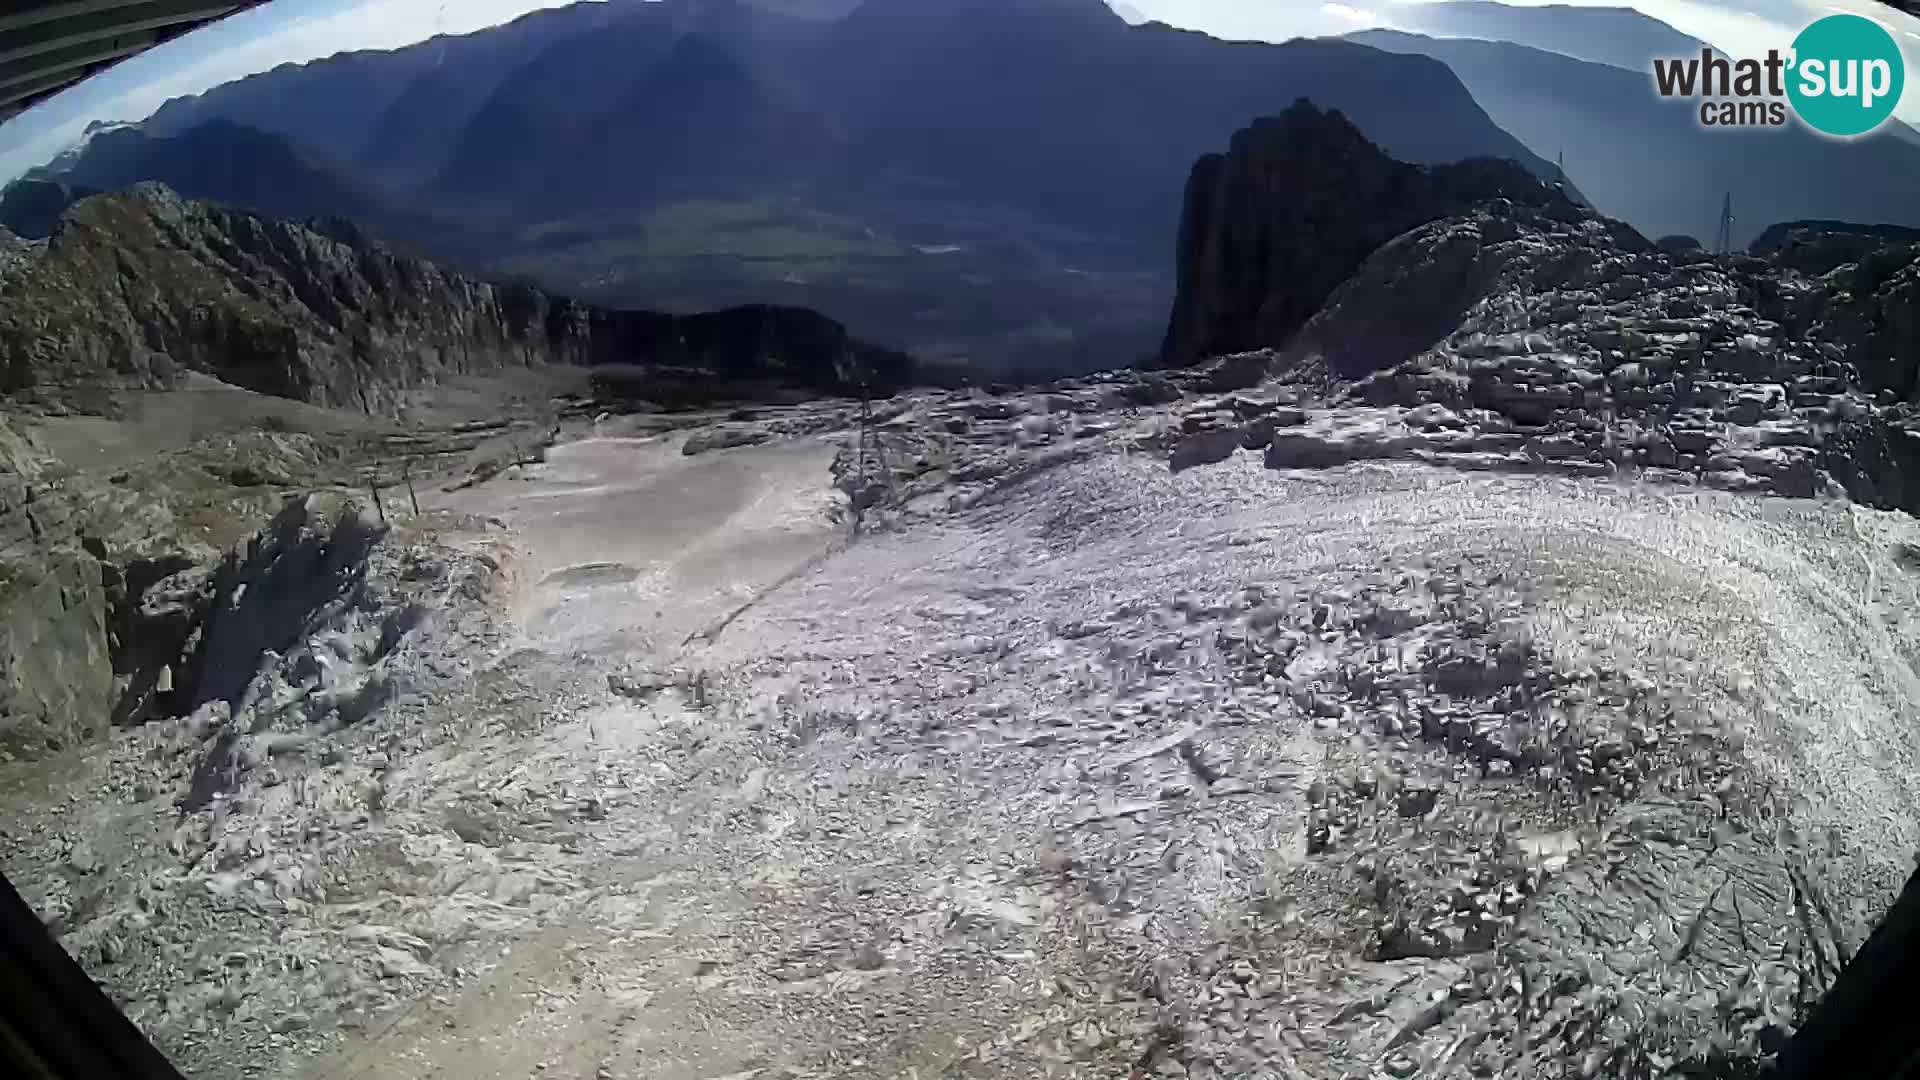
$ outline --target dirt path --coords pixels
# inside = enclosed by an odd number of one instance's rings
[[[825,439],[683,456],[680,436],[645,437],[595,436],[554,446],[544,464],[511,471],[494,483],[459,492],[434,494],[429,507],[499,517],[512,528],[525,552],[516,613],[531,646],[558,654],[670,662],[687,638],[713,625],[822,554],[844,530],[830,519],[835,497],[826,484],[834,449]]]

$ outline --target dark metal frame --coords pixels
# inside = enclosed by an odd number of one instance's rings
[[[0,1075],[28,1080],[185,1080],[60,945],[4,876],[0,876]]]
[[[1914,985],[1920,978],[1920,871],[1916,871],[1881,921],[1780,1054],[1771,1080],[1913,1080],[1920,1075],[1920,1019],[1915,1016]]]
[[[265,0],[0,0],[0,120],[34,105],[84,79],[134,55]]]

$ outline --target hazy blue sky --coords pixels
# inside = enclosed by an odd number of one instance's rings
[[[1835,11],[1854,11],[1874,17],[1906,34],[1920,56],[1920,20],[1870,0],[1744,0],[1501,0],[1518,7],[1554,3],[1635,8],[1735,55],[1753,55],[1771,47],[1785,47],[1806,23]],[[1392,25],[1395,9],[1422,0],[1124,0],[1142,15],[1223,35],[1255,39],[1283,39],[1294,36],[1335,34],[1369,26]]]
[[[572,0],[273,0],[137,56],[0,125],[0,182],[44,162],[78,139],[92,120],[143,120],[170,98],[193,93],[288,62],[302,62],[354,49],[392,47],[415,42],[440,33],[464,33],[501,23],[535,9],[566,6]]]
[[[564,6],[570,0],[276,0],[138,56],[0,125],[0,182],[44,162],[74,142],[92,120],[142,120],[170,97],[196,92],[286,62],[300,62],[351,49],[400,46],[440,33],[461,33],[496,24],[538,8]],[[1874,16],[1900,33],[1911,57],[1920,57],[1920,21],[1870,0],[1633,0],[1630,5],[1737,56],[1785,46],[1810,19],[1836,11],[1856,11]],[[1125,0],[1120,6],[1151,18],[1232,38],[1277,40],[1393,25],[1395,8],[1423,0]],[[1899,116],[1920,123],[1920,90],[1907,93]],[[1563,2],[1621,5],[1622,0],[1557,0]],[[1545,0],[1506,0],[1511,3],[1537,3]]]

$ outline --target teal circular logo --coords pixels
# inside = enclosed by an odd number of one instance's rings
[[[1904,90],[1904,57],[1890,32],[1874,21],[1854,14],[1835,14],[1810,23],[1794,40],[1787,90],[1790,101],[1804,123],[1822,133],[1843,138],[1872,132],[1891,115]]]

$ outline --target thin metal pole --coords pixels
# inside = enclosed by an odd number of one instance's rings
[[[403,476],[409,497],[412,510],[415,517],[420,516],[420,509],[414,484],[411,477],[411,464],[410,459],[403,459]]]

